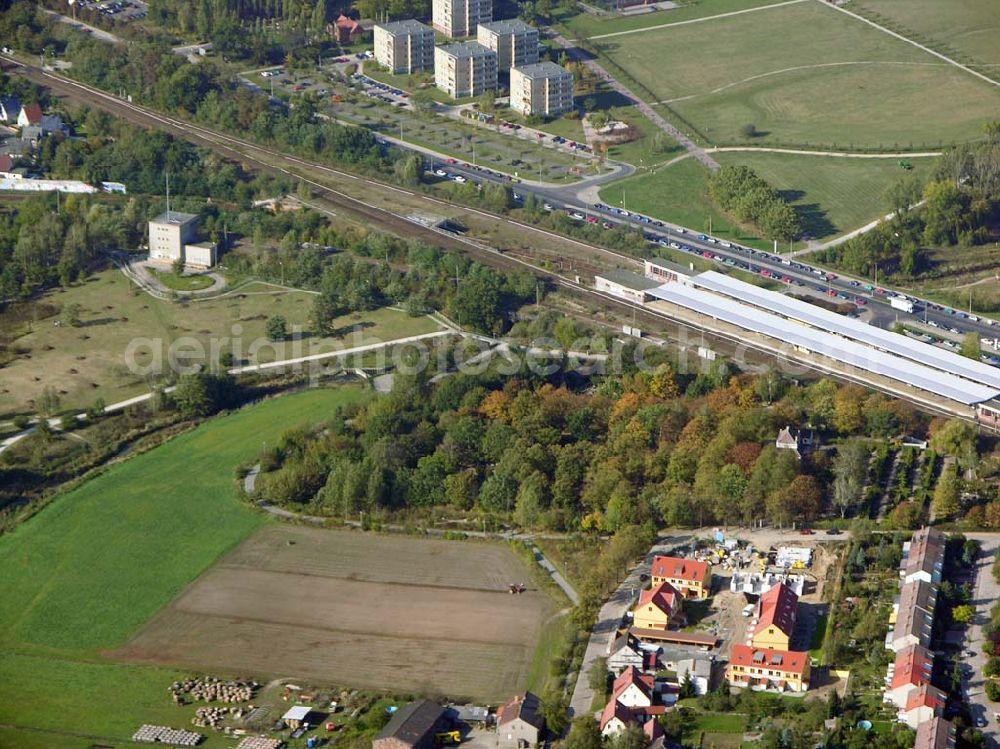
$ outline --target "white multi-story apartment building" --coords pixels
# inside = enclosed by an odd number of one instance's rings
[[[376,61],[395,74],[411,74],[419,71],[432,69],[434,64],[434,33],[432,29],[419,21],[411,19],[374,25],[374,52]]]
[[[516,66],[530,65],[539,62],[539,33],[537,29],[518,19],[509,19],[478,24],[477,41],[497,53],[498,69],[505,72]]]
[[[452,38],[465,37],[475,34],[479,24],[491,21],[493,17],[493,0],[433,0],[432,7],[432,26],[438,31]]]
[[[495,53],[476,42],[463,42],[435,48],[435,82],[438,88],[444,91],[454,98],[477,96],[488,91],[495,91],[497,87],[497,62]]]
[[[573,109],[573,75],[557,64],[547,61],[528,65],[515,67],[510,70],[510,105],[512,109],[526,116],[554,117]]]

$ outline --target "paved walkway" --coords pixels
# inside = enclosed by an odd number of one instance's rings
[[[560,35],[553,34],[552,39],[565,50],[570,58],[581,63],[613,90],[631,101],[649,120],[679,143],[694,157],[711,170],[717,170],[721,167],[707,152],[651,108],[652,107],[612,76],[600,65],[588,56],[572,42]]]
[[[992,714],[998,710],[997,704],[990,701],[985,694],[985,679],[983,671],[987,658],[982,649],[985,640],[984,627],[990,622],[990,609],[1000,598],[1000,588],[992,574],[992,566],[998,543],[997,534],[986,534],[968,533],[967,537],[981,542],[981,550],[974,566],[973,594],[971,603],[976,610],[967,634],[965,646],[975,654],[971,657],[961,657],[963,667],[971,669],[971,675],[962,680],[963,695],[970,708],[973,720],[985,720],[987,724],[980,729],[987,738],[987,747],[996,748],[998,728]]]

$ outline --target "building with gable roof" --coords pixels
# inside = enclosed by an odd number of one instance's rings
[[[788,650],[796,621],[798,597],[790,587],[782,581],[760,596],[757,608],[757,620],[750,635],[750,641],[754,647]]]
[[[696,560],[658,555],[654,557],[651,572],[651,578],[654,585],[663,582],[668,582],[686,598],[707,599],[711,592],[711,569],[708,563]]]
[[[637,605],[633,612],[633,619],[635,627],[642,629],[667,629],[671,621],[681,612],[682,598],[678,591],[668,582],[661,582],[646,590],[642,591]]]
[[[498,708],[496,716],[496,738],[497,746],[518,749],[535,746],[540,742],[545,730],[545,722],[540,713],[541,704],[539,698],[530,691],[515,696],[511,701]]]
[[[932,685],[924,684],[909,693],[905,706],[898,711],[898,720],[904,723],[914,730],[924,721],[929,721],[942,714],[947,700],[947,695],[940,689]]]
[[[935,717],[919,724],[916,730],[914,749],[954,749],[956,745],[956,729],[951,722],[940,717]]]
[[[803,652],[756,648],[751,646],[734,644],[725,674],[730,686],[748,687],[755,690],[804,692],[808,690],[811,671],[808,654]]]
[[[892,703],[899,708],[904,708],[911,692],[921,686],[931,683],[934,665],[934,654],[925,647],[918,645],[911,645],[898,652],[891,668],[891,673],[887,678],[888,682],[884,700]]]
[[[942,532],[930,527],[925,527],[913,533],[911,541],[904,543],[900,573],[903,583],[908,583],[919,580],[929,583],[937,584],[941,582],[944,562],[946,539]]]
[[[36,102],[23,105],[17,117],[17,125],[22,128],[34,125],[40,125],[44,115],[41,106]]]
[[[620,635],[609,644],[607,656],[607,663],[609,670],[616,674],[631,666],[642,669],[646,660],[645,655],[646,651],[639,647],[639,641],[627,632]]]
[[[428,700],[419,700],[407,704],[395,712],[389,722],[372,740],[372,749],[433,749],[435,745],[435,733],[445,727],[445,712],[442,707]]]
[[[649,707],[653,705],[654,683],[653,676],[642,674],[638,669],[630,666],[614,680],[612,690],[612,699],[630,708]]]

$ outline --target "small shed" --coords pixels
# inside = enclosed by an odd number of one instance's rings
[[[293,706],[282,716],[282,720],[287,727],[293,730],[300,728],[303,724],[307,722],[306,719],[311,711],[311,708],[307,706]]]
[[[433,749],[435,742],[435,732],[443,730],[446,723],[445,712],[442,707],[428,700],[420,700],[408,704],[396,711],[390,721],[372,741],[372,749]]]

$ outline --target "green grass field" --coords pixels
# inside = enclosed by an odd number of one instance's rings
[[[149,452],[115,466],[59,498],[37,516],[0,539],[0,566],[6,571],[0,582],[0,641],[14,647],[36,647],[57,652],[90,653],[122,643],[129,633],[167,602],[220,555],[262,523],[262,518],[239,502],[233,490],[233,467],[253,456],[262,444],[274,442],[289,426],[322,419],[338,405],[366,397],[361,388],[314,389],[265,402],[209,422]]]
[[[280,314],[286,318],[290,330],[309,330],[314,294],[253,283],[218,298],[180,303],[155,299],[137,291],[121,273],[111,270],[95,274],[84,282],[65,289],[53,289],[31,303],[51,311],[75,303],[82,307],[80,328],[55,324],[59,316],[45,317],[33,321],[30,312],[14,321],[14,310],[0,312],[0,329],[19,330],[10,347],[24,351],[4,367],[0,391],[0,414],[32,409],[30,404],[49,384],[60,391],[62,407],[87,407],[99,396],[110,404],[149,390],[147,378],[131,373],[127,365],[130,344],[146,341],[136,348],[135,362],[145,367],[150,361],[149,350],[154,347],[166,363],[169,346],[182,337],[196,342],[209,352],[214,339],[220,353],[232,350],[241,359],[272,361],[434,331],[440,327],[428,318],[413,318],[402,311],[387,309],[343,316],[332,323],[338,335],[272,345],[264,335],[267,316]]]
[[[677,8],[631,16],[598,16],[583,12],[559,19],[560,23],[573,34],[584,39],[604,34],[626,31],[685,21],[772,4],[781,0],[690,0]]]
[[[183,714],[169,701],[165,688],[182,673],[168,669],[103,662],[100,651],[118,644],[232,546],[266,521],[235,498],[233,467],[252,457],[261,444],[274,442],[288,427],[325,418],[336,406],[367,397],[359,387],[311,390],[274,399],[211,421],[151,451],[122,463],[55,500],[49,507],[0,540],[0,563],[6,573],[0,578],[0,643],[5,650],[0,670],[0,747],[71,747],[125,741],[142,721],[182,726],[189,721],[193,707]],[[226,746],[221,736],[212,736],[207,746]]]
[[[178,291],[195,291],[205,289],[211,286],[213,282],[209,276],[203,275],[185,275],[179,276],[172,272],[168,272],[153,270],[155,277],[165,286],[170,289]]]
[[[973,61],[984,66],[980,72],[994,76],[999,72],[995,66],[1000,64],[1000,17],[995,0],[951,0],[946,4],[933,0],[861,0],[854,4],[865,10],[879,14],[878,20],[893,30],[950,56],[960,57],[959,62]]]
[[[692,159],[685,159],[670,166],[629,178],[604,188],[600,192],[600,198],[609,205],[621,206],[623,189],[627,210],[636,211],[698,231],[708,231],[710,220],[712,233],[716,236],[751,246],[766,248],[771,245],[746,234],[720,213],[710,202],[707,196],[707,171]]]
[[[649,101],[666,103],[711,143],[747,143],[847,148],[875,147],[920,149],[926,145],[978,138],[983,124],[1000,109],[1000,90],[914,47],[820,3],[805,2],[703,22],[590,39],[612,63],[610,73],[624,72],[624,82]],[[740,132],[746,124],[753,124],[761,135],[751,139]],[[780,33],[781,44],[761,44],[762,39],[773,38]]]
[[[889,212],[883,196],[888,187],[908,173],[920,176],[933,159],[907,159],[915,169],[908,172],[903,170],[896,159],[859,159],[771,153],[726,152],[714,154],[721,164],[745,164],[752,168],[785,196],[795,208],[807,234],[814,239],[828,239],[854,229]],[[611,205],[621,205],[621,194],[624,187],[627,207],[665,220],[674,221],[693,229],[706,231],[711,214],[713,233],[747,243],[747,238],[734,235],[731,223],[716,210],[707,196],[707,171],[693,160],[686,160],[605,188],[600,195]]]

